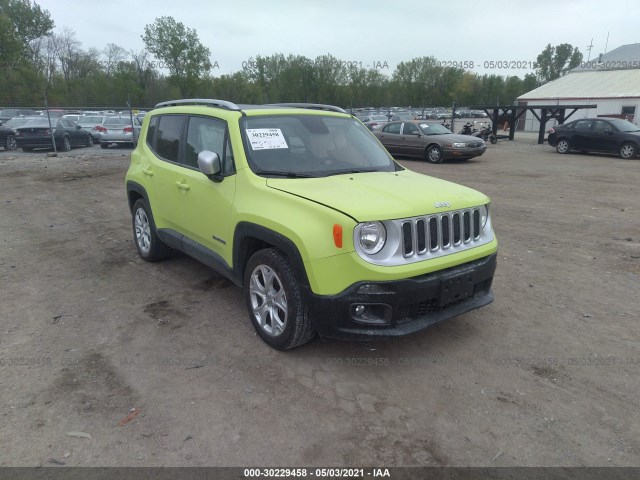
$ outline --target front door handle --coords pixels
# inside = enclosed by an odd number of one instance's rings
[[[187,191],[190,190],[190,185],[183,183],[179,181],[177,181],[176,184],[179,189]]]
[[[150,177],[154,175],[154,172],[150,169],[146,168],[142,168],[143,175],[144,174],[150,176]]]

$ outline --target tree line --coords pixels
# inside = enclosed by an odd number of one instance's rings
[[[50,13],[31,0],[0,0],[0,106],[41,106],[46,93],[49,106],[92,107],[123,105],[127,100],[138,108],[148,108],[163,100],[188,97],[220,98],[239,103],[305,102],[333,104],[346,107],[402,105],[416,107],[445,106],[449,105],[510,104],[520,95],[537,87],[541,83],[567,72],[572,62],[580,62],[582,55],[567,43],[557,47],[548,46],[538,58],[540,63],[538,75],[528,74],[523,77],[473,73],[462,68],[444,66],[432,56],[424,56],[399,63],[392,72],[379,68],[365,68],[327,53],[312,59],[299,55],[274,54],[254,57],[243,63],[243,68],[235,73],[212,76],[211,51],[199,41],[196,31],[169,17],[160,17],[145,27],[142,37],[145,49],[129,50],[110,42],[101,50],[94,48],[84,49],[72,30],[66,28],[56,31]]]

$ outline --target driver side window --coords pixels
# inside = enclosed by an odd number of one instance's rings
[[[405,123],[403,127],[403,134],[406,135],[411,135],[415,134],[419,132],[417,126],[412,123]]]

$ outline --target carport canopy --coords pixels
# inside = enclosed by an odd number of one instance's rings
[[[576,105],[513,105],[505,106],[485,105],[468,107],[473,110],[483,110],[492,120],[492,127],[493,133],[497,138],[497,125],[498,119],[502,116],[507,116],[509,119],[509,140],[514,140],[516,122],[527,110],[531,111],[540,123],[538,139],[538,144],[544,143],[544,136],[546,129],[546,124],[548,120],[555,119],[561,124],[568,120],[575,112],[581,109],[597,108],[597,104],[580,104]],[[540,109],[540,115],[535,111]],[[567,110],[571,110],[568,114],[567,115]]]

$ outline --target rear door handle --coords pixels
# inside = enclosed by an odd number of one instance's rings
[[[150,177],[154,175],[154,172],[150,169],[146,168],[142,168],[143,175],[144,174],[150,176]]]
[[[179,189],[187,191],[190,190],[190,185],[183,183],[179,181],[177,181],[176,184]]]

